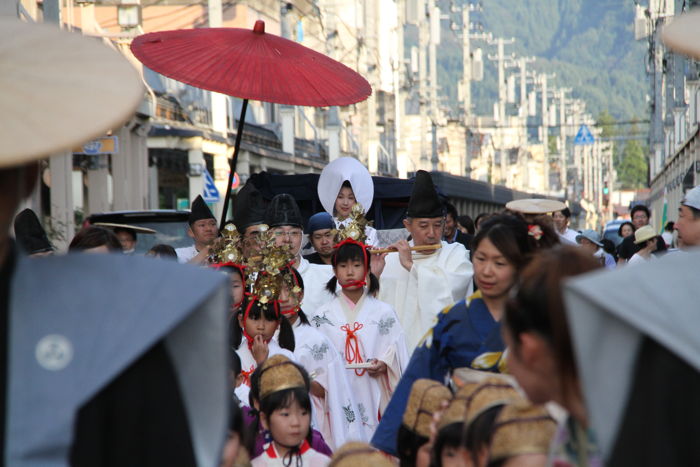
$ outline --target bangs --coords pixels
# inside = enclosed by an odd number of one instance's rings
[[[252,305],[248,314],[248,317],[257,320],[262,318],[268,321],[278,321],[279,318],[272,303],[263,304],[256,300]],[[242,305],[240,309],[245,310],[250,302],[246,302],[246,304]]]
[[[350,261],[358,261],[364,264],[365,260],[363,249],[358,245],[350,243],[347,243],[338,248],[334,254],[333,259],[333,265],[340,263],[344,263]]]

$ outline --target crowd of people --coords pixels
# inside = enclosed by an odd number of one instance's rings
[[[133,254],[138,231],[133,226],[116,224],[85,227],[70,241],[69,254],[56,254],[36,215],[28,210],[15,214],[38,180],[39,160],[49,152],[69,148],[75,140],[51,141],[41,150],[0,155],[0,419],[0,456],[7,465],[167,466],[501,466],[698,465],[697,426],[700,359],[697,349],[697,252],[684,251],[700,245],[700,185],[686,192],[674,226],[682,250],[666,249],[666,240],[649,226],[650,211],[642,206],[631,209],[631,223],[620,225],[621,247],[610,249],[595,231],[574,231],[568,226],[571,214],[561,201],[528,198],[511,202],[502,211],[478,215],[473,223],[440,197],[428,172],[417,170],[404,221],[405,236],[389,245],[379,245],[378,235],[365,218],[373,199],[372,177],[358,161],[344,158],[331,162],[321,174],[317,192],[326,212],[313,215],[306,226],[294,197],[283,193],[267,201],[251,182],[239,190],[231,221],[219,231],[217,219],[200,196],[192,202],[187,231],[193,245],[181,249],[157,244],[143,258]],[[132,110],[127,104],[116,117],[89,130],[98,135]],[[74,113],[93,111],[96,105],[78,107],[69,99],[62,103]],[[316,252],[303,257],[304,229]],[[130,68],[115,57],[110,73]],[[8,234],[14,219],[15,239]]]
[[[371,176],[361,164],[340,159],[319,177],[319,194],[327,211],[310,216],[305,232],[314,252],[302,257],[304,222],[294,198],[282,193],[267,203],[253,184],[246,184],[236,199],[233,221],[219,233],[215,216],[200,196],[193,201],[187,233],[194,243],[185,249],[156,244],[145,256],[216,270],[226,275],[231,303],[228,313],[229,382],[232,405],[229,438],[222,465],[335,465],[334,454],[381,452],[377,463],[426,466],[564,465],[602,465],[603,459],[590,426],[567,319],[562,283],[575,276],[647,261],[659,254],[661,238],[649,225],[649,209],[638,205],[631,210],[632,222],[620,224],[621,243],[616,261],[593,230],[574,231],[569,227],[570,209],[550,200],[519,200],[500,212],[481,215],[473,222],[440,197],[428,172],[418,171],[404,221],[407,237],[383,249],[378,248],[376,231],[369,225],[350,179],[363,182],[364,202],[371,204]],[[70,252],[132,254],[137,234],[128,224],[85,227],[72,239]],[[14,219],[19,247],[31,255],[44,256],[53,250],[34,213],[26,209]],[[678,239],[687,248],[700,242],[700,186],[689,192],[679,210]],[[346,451],[346,442],[356,447]]]

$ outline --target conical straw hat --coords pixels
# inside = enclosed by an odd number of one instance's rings
[[[21,165],[59,151],[69,150],[120,125],[132,114],[143,97],[143,87],[136,69],[118,52],[106,46],[101,40],[59,30],[57,26],[25,23],[15,18],[0,17],[0,112],[3,116],[3,123],[0,127],[0,168]]]

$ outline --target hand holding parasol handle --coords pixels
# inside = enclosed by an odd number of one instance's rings
[[[433,244],[429,245],[423,245],[410,247],[410,251],[428,251],[440,249],[443,246],[440,244]],[[371,254],[378,254],[396,252],[399,250],[392,248],[384,248],[382,249],[370,249],[369,252]]]

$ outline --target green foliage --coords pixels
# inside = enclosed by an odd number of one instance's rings
[[[626,120],[635,115],[646,115],[648,111],[645,97],[648,92],[648,82],[644,70],[644,41],[636,42],[633,35],[633,2],[613,0],[483,0],[483,13],[473,15],[473,22],[483,22],[485,31],[493,33],[494,37],[515,38],[517,42],[506,47],[506,55],[514,52],[520,56],[535,56],[538,61],[529,65],[531,69],[557,73],[554,85],[573,88],[572,96],[586,100],[589,112],[595,115],[606,109],[617,119]],[[457,85],[462,75],[462,54],[461,39],[443,23],[442,42],[438,51],[438,78],[445,105],[458,109]],[[496,63],[485,59],[484,81],[471,84],[475,110],[478,114],[489,115],[493,112],[493,103],[497,96],[496,76]],[[479,41],[472,41],[472,48],[481,47],[485,55],[495,53],[495,48]],[[447,12],[451,2],[444,0],[439,2],[442,12]],[[456,0],[455,4],[461,7],[467,0]]]
[[[617,175],[622,189],[635,189],[642,188],[647,186],[647,175],[648,165],[643,148],[637,140],[629,140],[626,144],[622,153],[620,162],[617,168]]]

